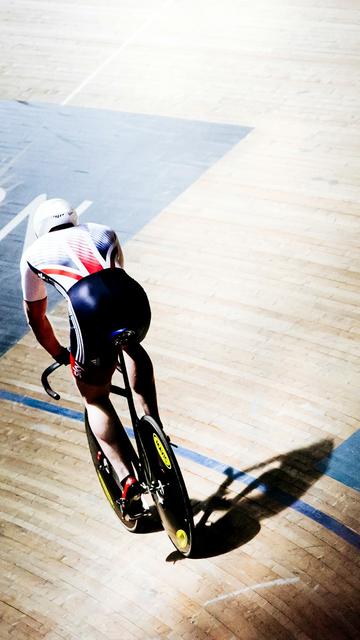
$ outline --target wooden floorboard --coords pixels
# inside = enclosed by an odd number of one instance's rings
[[[197,454],[197,459],[179,456],[194,507],[201,545],[196,559],[179,559],[163,531],[134,536],[123,530],[102,495],[91,464],[81,421],[1,398],[1,533],[0,582],[1,638],[19,640],[269,640],[355,640],[359,633],[359,491],[322,471],[317,465],[358,430],[360,373],[359,130],[359,4],[353,0],[257,0],[120,2],[20,0],[0,7],[0,100],[16,100],[110,110],[250,128],[244,137],[144,227],[124,247],[126,268],[148,291],[153,313],[152,325],[145,342],[154,362],[163,421],[175,442]],[[38,377],[49,359],[28,333],[0,359],[0,389],[47,402]],[[56,377],[62,407],[82,411],[68,371]],[[58,334],[66,343],[67,321],[63,302],[50,313]],[[228,469],[227,475],[210,465],[212,459]],[[118,403],[121,419],[127,420],[124,406]]]

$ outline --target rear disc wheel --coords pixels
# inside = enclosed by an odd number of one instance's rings
[[[154,419],[149,416],[143,416],[139,421],[137,428],[140,445],[140,455],[153,499],[157,508],[163,527],[175,547],[183,555],[188,557],[191,553],[194,537],[194,526],[192,509],[183,477],[171,445],[166,435]]]

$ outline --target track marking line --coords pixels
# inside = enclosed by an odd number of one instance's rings
[[[130,44],[144,31],[152,24],[163,11],[167,4],[171,4],[174,0],[166,0],[162,5],[159,11],[158,11],[153,15],[138,29],[130,36],[106,59],[86,78],[60,103],[63,106],[67,105],[82,89],[98,76],[98,74],[110,64],[121,52],[125,48]]]
[[[11,220],[0,230],[0,241],[1,241],[22,222],[25,218],[31,214],[33,214],[42,201],[46,200],[46,194],[41,194],[35,198]]]
[[[275,586],[279,586],[293,584],[297,583],[300,579],[297,577],[292,578],[284,579],[276,579],[271,581],[260,583],[247,587],[243,588],[227,594],[221,595],[215,598],[209,600],[204,603],[204,606],[208,606],[217,602],[236,597],[241,594],[252,591],[260,589],[264,589],[269,588]]]
[[[77,206],[75,208],[79,217],[93,204],[93,201],[89,200],[84,200]]]

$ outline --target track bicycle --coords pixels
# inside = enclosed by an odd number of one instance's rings
[[[164,431],[152,417],[145,415],[139,419],[137,415],[126,368],[122,346],[135,337],[133,330],[122,328],[112,334],[118,358],[117,370],[123,375],[124,387],[111,385],[111,393],[126,398],[135,442],[135,448],[125,431],[126,446],[128,446],[135,473],[145,495],[151,495],[163,527],[174,546],[184,556],[190,556],[194,543],[194,526],[192,509],[183,477],[173,449],[174,445]],[[144,530],[146,520],[152,516],[151,508],[146,507],[140,517],[132,519],[123,514],[120,499],[122,489],[117,475],[102,450],[89,425],[87,413],[85,409],[84,422],[91,456],[101,486],[111,506],[125,528],[132,532]],[[56,401],[61,397],[50,386],[48,378],[61,364],[55,362],[43,371],[41,379],[45,391]]]

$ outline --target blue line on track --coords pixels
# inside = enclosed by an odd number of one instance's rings
[[[302,500],[296,499],[289,494],[279,489],[274,488],[269,485],[264,483],[257,485],[257,489],[282,505],[287,506],[307,517],[332,532],[339,537],[356,548],[360,549],[360,535],[334,518],[313,507]],[[200,465],[232,478],[246,485],[256,482],[256,478],[242,471],[227,465],[215,459],[207,457],[186,448],[177,446],[176,453]],[[74,420],[83,421],[83,413],[69,409],[23,395],[10,392],[0,389],[0,399],[18,403],[26,406],[66,417]],[[133,437],[133,433],[132,429],[128,428],[126,430],[129,436]]]

